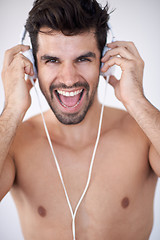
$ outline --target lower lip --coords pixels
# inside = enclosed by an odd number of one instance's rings
[[[66,113],[75,113],[79,111],[83,103],[83,100],[85,96],[86,90],[85,91],[84,89],[83,94],[81,98],[79,103],[74,107],[69,107],[62,105],[62,104],[58,98],[55,92],[54,94],[55,96],[58,101],[58,102],[60,106],[61,109],[62,107],[62,111]]]

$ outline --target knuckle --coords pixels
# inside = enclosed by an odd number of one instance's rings
[[[8,56],[10,54],[11,50],[12,49],[7,49],[5,52],[5,56]]]
[[[130,41],[129,40],[129,44],[133,46],[135,46],[134,42]]]
[[[137,66],[137,64],[135,60],[131,60],[127,61],[128,68],[131,70],[135,70]]]
[[[17,59],[22,59],[23,58],[23,54],[21,53],[19,53],[15,55],[14,58]]]
[[[123,46],[120,46],[118,49],[118,53],[120,54],[125,50],[127,49]]]
[[[22,53],[19,53],[14,56],[14,60],[12,60],[16,63],[14,64],[24,65],[24,57]]]
[[[129,63],[129,65],[134,67],[135,65],[136,67],[136,63],[135,60],[130,60]]]
[[[140,58],[137,62],[137,64],[143,67],[143,69],[145,64],[142,58]]]
[[[19,53],[18,52],[20,51],[21,47],[20,43],[19,45],[13,46],[15,47],[10,48],[5,51],[5,55],[7,55],[7,56],[14,53],[15,52]]]

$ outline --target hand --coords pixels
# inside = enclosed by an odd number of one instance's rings
[[[31,98],[29,92],[32,87],[32,85],[29,79],[28,78],[25,82],[25,74],[33,76],[33,66],[31,62],[19,52],[23,52],[29,49],[29,46],[19,45],[16,46],[10,49],[5,52],[4,62],[2,72],[2,78],[4,87],[5,95],[5,105],[15,110],[17,114],[22,114],[22,115],[26,112],[29,107],[31,103]]]
[[[116,97],[123,103],[126,108],[129,103],[136,100],[140,97],[144,97],[143,90],[143,77],[144,63],[138,52],[138,51],[135,46],[132,42],[117,41],[112,43],[108,44],[108,47],[111,48],[105,55],[102,59],[102,62],[104,62],[104,67],[100,70],[105,73],[108,69],[114,65],[119,65],[122,71],[121,78],[122,79],[118,80],[113,76],[110,76],[109,81],[109,82],[114,88]]]

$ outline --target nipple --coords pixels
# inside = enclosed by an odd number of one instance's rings
[[[129,199],[130,198],[126,197],[122,199],[121,204],[121,205],[124,209],[128,207],[129,205]]]
[[[38,212],[41,217],[45,217],[47,213],[46,209],[42,206],[39,206],[38,208]]]

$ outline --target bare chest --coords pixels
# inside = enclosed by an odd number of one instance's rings
[[[147,164],[144,164],[146,155],[143,149],[136,151],[136,146],[128,144],[128,151],[124,144],[120,145],[113,145],[109,144],[104,148],[102,141],[96,155],[89,187],[83,200],[79,207],[76,217],[76,231],[77,239],[106,239],[106,235],[113,239],[117,239],[117,236],[122,236],[123,239],[132,239],[131,235],[135,240],[136,226],[134,232],[132,226],[139,223],[137,221],[141,222],[145,212],[146,218],[150,225],[152,220],[151,213],[151,208],[147,207],[152,205],[155,180],[148,178],[148,171]],[[19,158],[23,158],[23,164],[18,164],[17,175],[17,187],[12,191],[19,210],[22,225],[26,231],[26,237],[34,225],[36,231],[30,235],[30,239],[44,239],[47,235],[47,239],[58,239],[62,238],[67,240],[72,238],[72,222],[71,213],[69,209],[62,184],[52,155],[49,148],[44,147],[35,149],[35,154],[32,150],[19,155]],[[65,149],[62,151],[57,147],[56,149],[60,167],[73,212],[83,192],[87,182],[89,168],[93,150],[93,147],[87,148],[79,152],[72,152]],[[31,219],[26,224],[24,215]],[[130,228],[129,235],[126,235],[126,227]],[[118,226],[118,231],[112,230]]]

